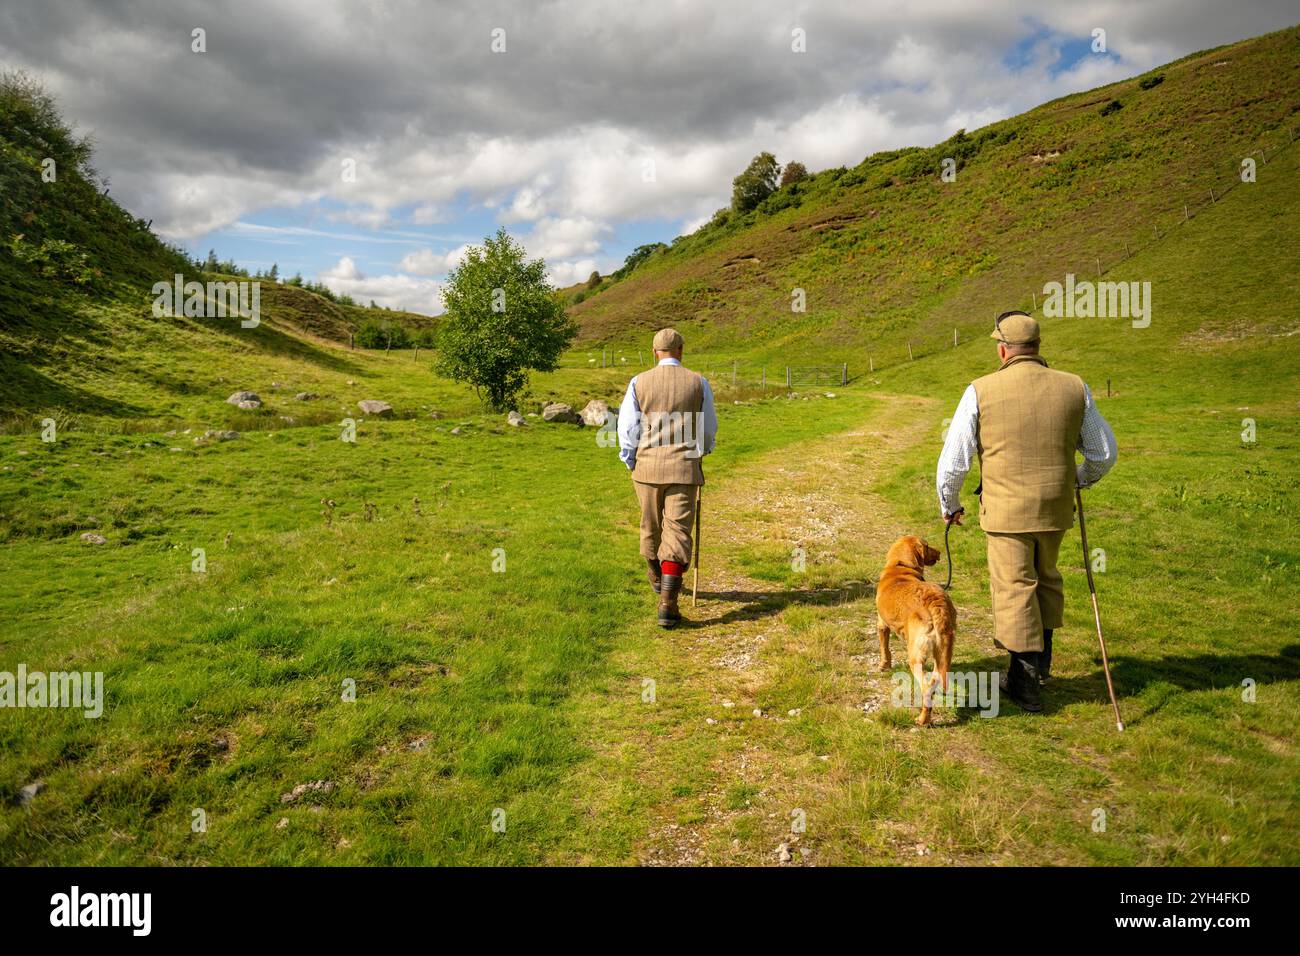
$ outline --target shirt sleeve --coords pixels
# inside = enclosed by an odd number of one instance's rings
[[[618,414],[619,456],[630,471],[635,468],[636,456],[641,434],[641,413],[635,391],[636,376],[630,381]]]
[[[1086,383],[1084,387],[1085,406],[1077,448],[1083,455],[1084,461],[1078,465],[1077,472],[1078,485],[1085,488],[1094,484],[1110,471],[1117,459],[1117,447],[1112,429],[1098,411]]]
[[[703,394],[701,427],[702,455],[708,455],[714,450],[718,426],[718,422],[713,394],[708,379],[702,379],[702,390]]]
[[[977,438],[978,420],[978,399],[972,383],[964,392],[951,421],[938,462],[936,473],[936,485],[941,512],[944,517],[956,513],[961,507],[959,499],[960,490],[978,452]]]

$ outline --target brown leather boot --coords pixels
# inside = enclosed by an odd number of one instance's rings
[[[682,585],[682,575],[663,575],[661,580],[660,595],[660,602],[658,608],[658,623],[660,627],[667,628],[675,627],[681,621],[681,616],[678,606],[678,598]]]
[[[661,590],[661,580],[662,576],[660,566],[660,562],[656,559],[647,559],[647,578],[653,590],[657,595]]]

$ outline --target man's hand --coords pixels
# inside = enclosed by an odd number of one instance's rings
[[[945,525],[951,525],[955,524],[960,526],[962,523],[961,518],[964,514],[964,508],[959,508],[956,512],[944,515]]]

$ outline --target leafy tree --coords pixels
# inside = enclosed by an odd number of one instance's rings
[[[804,164],[796,161],[792,161],[785,166],[780,181],[779,186],[783,188],[788,185],[802,181],[808,178],[809,174]]]
[[[757,155],[745,170],[733,180],[732,209],[740,215],[752,210],[776,189],[781,168],[771,152],[764,152]]]
[[[652,255],[657,252],[669,248],[664,243],[656,242],[642,245],[633,250],[625,259],[624,265],[613,274],[614,279],[621,280],[637,268]]]
[[[602,279],[598,271],[593,271],[586,282],[586,289],[590,290],[600,285]]]
[[[556,290],[545,278],[545,263],[539,259],[526,261],[523,247],[501,228],[494,237],[486,238],[482,247],[471,246],[461,264],[449,273],[443,295],[446,310],[438,337],[438,371],[454,380],[469,383],[491,408],[500,412],[515,406],[518,395],[527,387],[529,370],[552,371],[578,331],[556,296]]]

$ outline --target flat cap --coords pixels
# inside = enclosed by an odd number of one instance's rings
[[[1009,345],[1024,345],[1037,343],[1040,339],[1040,330],[1038,322],[1027,314],[1020,312],[1009,312],[1001,314],[995,324],[995,328],[990,337]]]
[[[660,351],[675,351],[683,348],[683,338],[675,329],[666,328],[658,331],[655,335],[653,341],[653,349]]]

